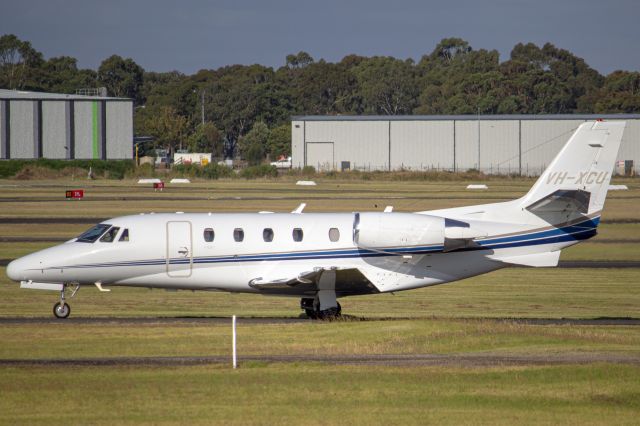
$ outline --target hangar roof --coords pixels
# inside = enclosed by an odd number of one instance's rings
[[[292,116],[291,121],[424,121],[469,120],[475,121],[479,119],[482,120],[585,120],[608,119],[640,119],[640,114],[524,114],[502,115],[480,115],[471,114],[467,115],[361,115],[347,115],[325,116],[312,115],[304,116]]]
[[[0,89],[0,99],[21,100],[105,100],[128,101],[132,101],[132,99],[128,98],[93,96],[69,94],[64,94],[40,92],[23,91]]]

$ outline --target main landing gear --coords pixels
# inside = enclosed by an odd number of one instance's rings
[[[53,309],[53,313],[57,319],[66,319],[70,315],[71,311],[70,305],[66,302],[65,295],[65,291],[68,284],[64,284],[62,289],[60,293],[60,302],[55,303]],[[79,284],[76,284],[72,291],[72,292],[69,298],[73,298],[79,290],[80,286]]]
[[[301,310],[302,308],[310,319],[335,319],[341,315],[341,306],[337,301],[337,297],[335,289],[336,277],[336,271],[334,267],[330,269],[324,269],[317,282],[317,291],[314,298],[301,298]]]
[[[336,300],[336,306],[330,307],[322,310],[317,302],[317,298],[302,298],[300,303],[301,309],[303,309],[308,317],[312,319],[328,320],[335,319],[341,316],[341,306]]]

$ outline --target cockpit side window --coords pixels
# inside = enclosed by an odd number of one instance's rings
[[[86,231],[78,237],[76,241],[79,242],[92,243],[96,241],[105,231],[112,226],[108,224],[99,224]]]
[[[129,231],[128,229],[124,229],[121,236],[120,235],[119,242],[128,242],[129,240]]]
[[[118,233],[120,228],[118,227],[112,227],[100,238],[100,242],[103,242],[110,243],[114,241]]]

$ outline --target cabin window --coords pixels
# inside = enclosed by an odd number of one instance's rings
[[[339,241],[340,235],[339,229],[337,228],[330,228],[329,231],[329,238],[331,242],[335,242]]]
[[[213,229],[211,228],[206,228],[203,233],[203,235],[205,242],[213,242],[215,237],[215,234]]]
[[[121,236],[120,235],[119,242],[128,242],[129,240],[129,233],[128,229],[124,229]]]
[[[299,242],[303,240],[303,230],[300,228],[294,228],[292,233],[293,239],[294,241]]]
[[[270,228],[265,228],[263,231],[263,240],[266,242],[272,242],[274,237],[274,231]]]
[[[111,227],[100,239],[101,242],[112,243],[115,239],[120,228],[118,227]]]
[[[242,228],[235,228],[233,234],[234,240],[237,242],[242,242],[244,238],[244,232]]]
[[[112,226],[108,224],[99,224],[86,231],[79,236],[76,241],[79,242],[92,243],[96,241],[105,231]]]

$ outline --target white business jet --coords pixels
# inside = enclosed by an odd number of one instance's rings
[[[76,291],[82,286],[93,285],[105,292],[107,287],[124,286],[186,290],[212,290],[300,297],[302,308],[310,318],[328,318],[341,314],[340,297],[401,291],[451,282],[513,265],[540,267],[557,266],[561,249],[595,236],[626,122],[598,121],[581,124],[527,194],[513,201],[414,213],[382,212],[328,213],[303,213],[304,205],[290,213],[221,214],[213,213],[146,214],[120,217],[105,221],[66,243],[19,258],[8,265],[6,274],[24,288],[59,291],[60,298],[53,311],[57,318],[66,318],[71,310],[65,299],[65,289]]]

